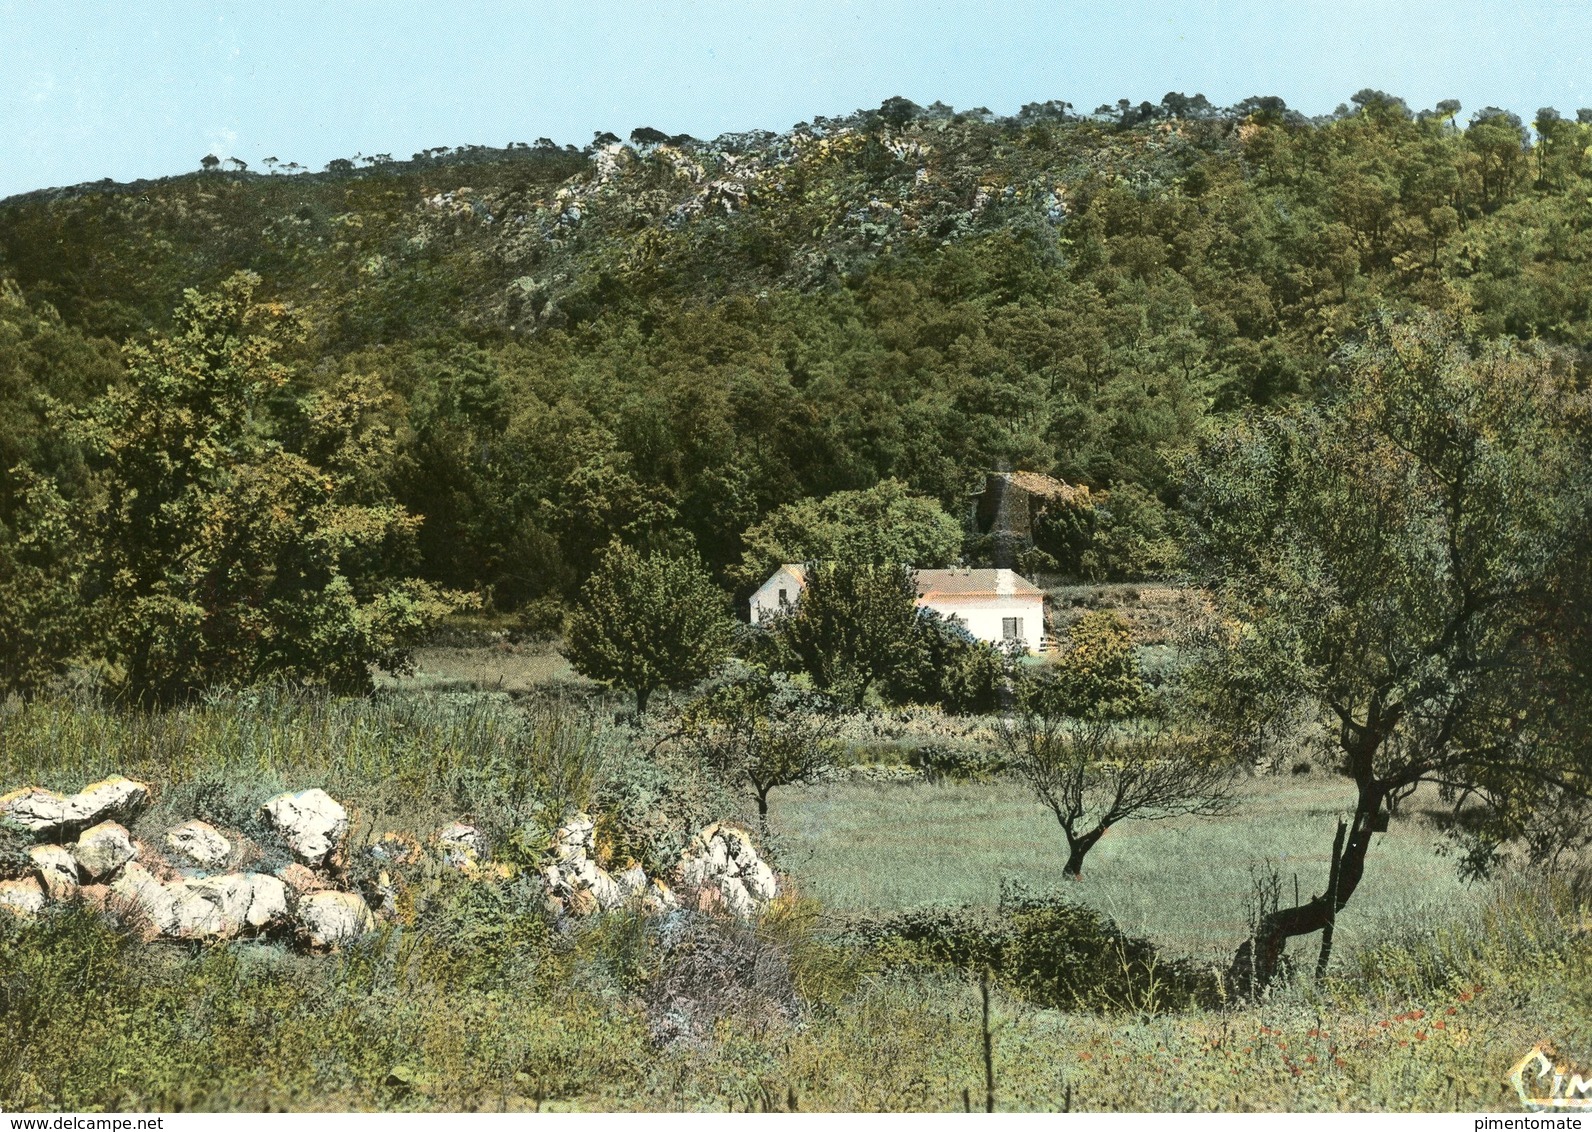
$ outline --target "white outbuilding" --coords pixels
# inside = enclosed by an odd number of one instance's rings
[[[953,568],[916,570],[917,605],[931,609],[960,624],[976,639],[998,644],[1017,641],[1029,652],[1040,652],[1044,637],[1044,591],[1010,569]],[[756,624],[794,606],[807,579],[803,564],[789,563],[781,565],[750,600],[751,621]]]

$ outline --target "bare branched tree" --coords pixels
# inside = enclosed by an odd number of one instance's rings
[[[1066,871],[1078,880],[1085,856],[1112,826],[1129,819],[1153,820],[1179,816],[1218,816],[1232,808],[1234,775],[1231,767],[1214,760],[1205,744],[1163,718],[1074,717],[1046,710],[1043,698],[1032,697],[1002,723],[1000,733],[1010,759],[1043,804],[1054,813],[1069,847]]]

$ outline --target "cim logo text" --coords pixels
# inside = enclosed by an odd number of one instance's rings
[[[1524,1108],[1534,1111],[1557,1109],[1592,1109],[1592,1075],[1584,1075],[1563,1062],[1550,1046],[1538,1045],[1514,1066],[1509,1076]]]

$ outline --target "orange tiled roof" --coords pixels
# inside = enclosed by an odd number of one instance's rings
[[[920,597],[931,599],[941,597],[984,599],[1011,597],[1043,598],[1042,590],[1010,569],[953,569],[922,569],[916,572],[916,584]]]

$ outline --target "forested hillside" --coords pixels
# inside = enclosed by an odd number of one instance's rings
[[[1334,353],[1376,309],[1459,311],[1477,335],[1541,336],[1584,352],[1592,343],[1592,116],[1539,112],[1532,130],[1501,110],[1411,112],[1399,99],[1367,90],[1333,116],[1309,121],[1267,98],[1222,111],[1181,96],[1079,118],[1063,102],[1029,106],[1011,119],[890,100],[876,111],[706,142],[644,128],[576,150],[547,143],[339,161],[323,173],[253,173],[232,162],[160,181],[43,191],[0,201],[0,468],[28,465],[72,493],[89,490],[82,451],[51,419],[124,380],[123,346],[168,329],[186,288],[213,291],[239,270],[259,275],[254,298],[293,323],[278,345],[288,379],[277,400],[355,388],[387,443],[363,445],[349,425],[349,483],[371,479],[422,518],[406,567],[436,585],[479,591],[501,610],[574,590],[608,541],[694,545],[722,579],[740,558],[745,530],[780,504],[897,478],[958,514],[988,468],[1039,469],[1106,494],[1091,571],[1127,578],[1167,570],[1166,526],[1181,483],[1175,457],[1216,420],[1319,390],[1334,374]],[[0,523],[20,505],[22,476],[8,472],[0,489]]]

